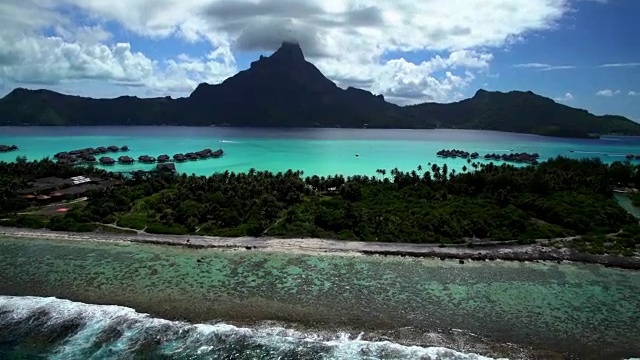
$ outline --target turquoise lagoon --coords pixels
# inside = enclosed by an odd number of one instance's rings
[[[622,161],[627,153],[640,153],[640,137],[604,137],[598,140],[553,138],[533,135],[471,130],[326,129],[276,129],[197,127],[0,127],[0,144],[16,144],[21,148],[18,152],[0,153],[0,161],[13,161],[18,156],[25,156],[31,160],[78,148],[118,145],[128,145],[131,150],[126,154],[135,158],[145,154],[154,156],[195,151],[205,148],[222,148],[226,154],[223,158],[182,163],[177,165],[178,172],[206,175],[226,170],[240,172],[253,168],[257,170],[284,171],[288,169],[303,170],[306,175],[330,175],[339,173],[346,175],[376,175],[376,168],[389,170],[396,167],[405,171],[415,170],[418,165],[425,167],[430,163],[446,164],[459,172],[468,163],[462,159],[441,159],[435,155],[438,150],[456,148],[478,153],[537,152],[544,159],[561,155],[572,158],[599,157],[605,162]],[[135,163],[135,165],[116,165],[109,168],[116,171],[147,170],[155,166]]]

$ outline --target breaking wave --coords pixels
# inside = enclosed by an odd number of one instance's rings
[[[107,305],[92,305],[53,298],[0,296],[0,358],[9,358],[22,356],[45,357],[49,359],[121,359],[140,358],[205,359],[342,359],[428,359],[487,360],[491,359],[475,354],[462,353],[442,347],[429,347],[407,346],[387,341],[364,341],[360,337],[352,338],[343,332],[330,335],[302,332],[281,327],[239,327],[223,323],[207,324],[194,324],[155,318],[126,307]]]

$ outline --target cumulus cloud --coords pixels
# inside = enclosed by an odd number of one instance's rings
[[[635,91],[629,91],[628,94],[628,96],[640,96],[640,93]]]
[[[428,100],[447,101],[455,100],[480,72],[487,72],[493,57],[490,50],[518,41],[531,32],[552,29],[570,8],[569,0],[385,0],[367,4],[359,0],[185,0],[181,1],[163,0],[3,0],[0,4],[0,20],[4,24],[0,31],[0,74],[11,81],[43,84],[86,79],[104,79],[115,83],[138,84],[154,89],[191,89],[200,81],[218,82],[236,71],[235,55],[244,51],[273,51],[284,40],[299,42],[307,56],[330,78],[343,86],[355,85],[380,93],[397,102],[406,103]],[[191,58],[154,59],[136,50],[136,43],[128,44],[126,38],[115,37],[105,29],[105,24],[116,25],[129,33],[159,41],[207,42],[213,53]],[[402,57],[404,53],[426,52],[432,54],[413,62]],[[80,24],[75,23],[78,18],[90,20]]]
[[[568,92],[563,95],[555,98],[556,102],[557,101],[565,102],[570,101],[574,99],[574,96],[569,92]]]
[[[616,95],[620,94],[621,90],[604,89],[602,90],[597,91],[596,95],[598,96],[607,97],[612,97],[615,95]]]

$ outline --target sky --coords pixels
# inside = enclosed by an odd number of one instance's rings
[[[384,96],[388,101],[403,105],[425,102],[451,102],[470,97],[480,88],[494,91],[529,90],[570,106],[586,109],[596,114],[619,114],[640,122],[640,29],[635,21],[640,11],[639,0],[247,0],[0,0],[0,97],[17,87],[49,89],[69,94],[95,97],[140,96],[187,96],[201,82],[218,83],[246,68],[261,55],[270,55],[284,40],[300,43],[307,59],[341,87],[355,86]]]

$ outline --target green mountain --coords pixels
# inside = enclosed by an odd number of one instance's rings
[[[270,57],[262,57],[245,70],[217,85],[201,84],[186,98],[141,98],[125,96],[112,99],[97,99],[66,95],[46,90],[16,89],[0,100],[0,125],[195,125],[283,127],[418,128],[454,128],[494,130],[571,137],[587,137],[591,134],[611,134],[640,135],[640,124],[620,116],[596,116],[586,111],[569,107],[530,92],[514,92],[504,93],[479,90],[474,97],[459,102],[446,104],[428,103],[403,107],[386,102],[383,96],[355,88],[341,89],[304,58],[302,51],[297,44],[286,43]]]

